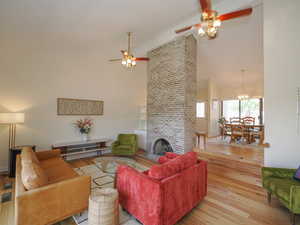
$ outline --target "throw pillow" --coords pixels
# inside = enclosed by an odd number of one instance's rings
[[[33,151],[32,148],[28,147],[24,147],[22,150],[21,155],[21,161],[22,165],[26,163],[33,163],[38,164],[40,163],[36,155]]]
[[[170,159],[165,156],[161,156],[161,158],[160,156],[158,160],[159,164],[163,164],[169,161],[170,160],[172,159]]]
[[[46,185],[48,184],[48,178],[46,174],[42,168],[37,164],[33,163],[24,163],[24,165],[22,165],[21,176],[24,187],[28,190],[32,190]]]
[[[149,176],[152,178],[160,180],[171,176],[187,168],[192,166],[197,163],[197,153],[193,152],[189,152],[185,154],[180,156],[179,156],[174,159],[170,160],[167,162],[160,165],[155,165],[150,168],[149,172]]]
[[[296,171],[294,176],[294,180],[295,179],[299,181],[300,181],[300,166]]]
[[[166,152],[165,155],[167,158],[172,159],[173,159],[179,156],[180,155],[172,152]]]

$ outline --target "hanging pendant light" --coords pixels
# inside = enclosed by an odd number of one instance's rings
[[[242,101],[243,100],[247,100],[249,99],[249,95],[246,93],[244,83],[245,71],[247,70],[243,69],[241,71],[242,75],[241,80],[242,82],[241,83],[242,91],[240,95],[238,95],[238,99]]]

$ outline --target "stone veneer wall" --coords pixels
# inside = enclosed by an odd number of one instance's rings
[[[169,141],[174,151],[182,154],[192,150],[194,142],[194,135],[196,119],[196,77],[197,41],[192,35],[185,37],[180,37],[175,40],[153,50],[148,53],[150,60],[148,64],[148,83],[147,87],[148,91],[147,100],[147,151],[152,151],[153,144],[158,138],[163,138]]]

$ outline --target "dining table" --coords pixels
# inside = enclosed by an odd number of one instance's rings
[[[230,128],[228,129],[232,131],[236,128],[243,128],[243,130],[250,136],[246,139],[248,139],[248,143],[250,144],[256,141],[255,140],[257,137],[259,140],[259,145],[263,145],[264,143],[264,124],[240,124],[230,123],[226,123],[224,124],[225,128]],[[250,137],[252,136],[253,138]]]

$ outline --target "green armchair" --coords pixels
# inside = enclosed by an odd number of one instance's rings
[[[138,148],[137,143],[137,135],[133,134],[119,134],[118,137],[117,141],[115,141],[112,145],[112,152],[114,155],[127,156],[134,156]]]
[[[292,178],[297,170],[295,169],[269,168],[263,167],[262,170],[262,177],[263,187],[267,190],[268,194],[268,202],[271,203],[271,199],[272,195],[276,196],[282,204],[290,210],[291,214],[291,218],[292,224],[295,224],[295,214],[300,214],[300,182]]]

